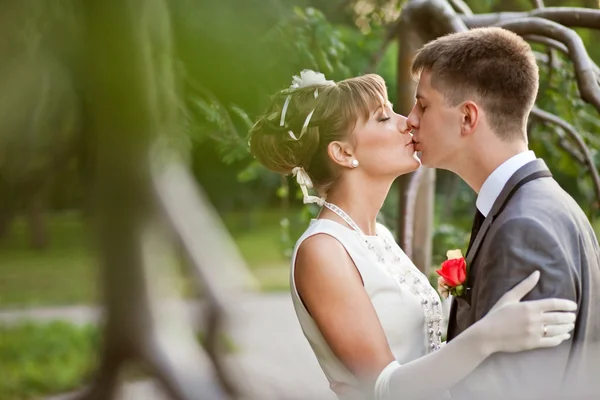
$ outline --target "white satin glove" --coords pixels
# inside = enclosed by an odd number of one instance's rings
[[[503,295],[485,317],[480,321],[486,352],[517,352],[539,348],[553,347],[570,338],[570,332],[574,329],[576,317],[574,312],[577,308],[577,304],[570,300],[553,298],[522,302],[521,299],[531,291],[539,281],[540,273],[536,271],[508,292]]]

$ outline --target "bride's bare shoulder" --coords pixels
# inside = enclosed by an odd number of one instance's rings
[[[295,261],[294,275],[298,285],[302,287],[304,282],[309,286],[313,286],[315,281],[332,282],[349,279],[354,282],[357,278],[362,285],[362,280],[351,258],[342,243],[334,237],[325,233],[318,233],[307,238],[299,245]]]

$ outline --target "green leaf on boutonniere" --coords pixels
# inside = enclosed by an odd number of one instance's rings
[[[463,285],[460,285],[451,289],[451,294],[456,297],[457,296],[462,296],[464,293],[465,289]]]

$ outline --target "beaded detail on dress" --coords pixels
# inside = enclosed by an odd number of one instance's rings
[[[428,352],[439,350],[441,346],[442,326],[442,305],[439,296],[430,284],[425,275],[419,271],[409,258],[403,253],[399,247],[392,239],[381,236],[366,236],[348,214],[334,204],[325,202],[324,206],[334,212],[347,223],[360,238],[361,242],[373,255],[378,264],[393,278],[399,286],[407,289],[420,299],[425,319],[428,342]]]

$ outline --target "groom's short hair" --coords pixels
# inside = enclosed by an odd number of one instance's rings
[[[444,95],[445,99],[452,107],[466,100],[471,99],[481,105],[486,113],[490,126],[499,137],[504,140],[527,139],[523,135],[526,131],[527,118],[535,101],[539,85],[538,68],[534,55],[529,44],[517,34],[501,28],[488,27],[450,34],[439,38],[427,44],[419,50],[412,64],[412,73],[416,78],[424,71],[431,73],[431,86]]]

